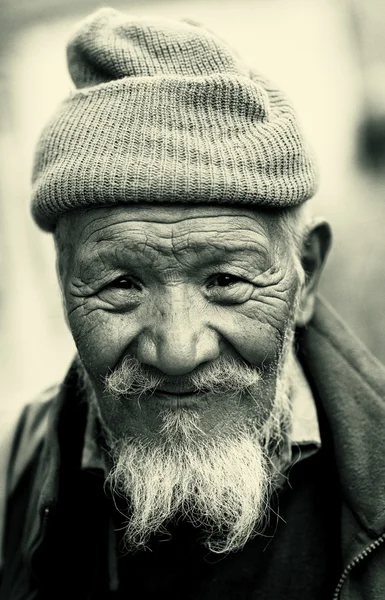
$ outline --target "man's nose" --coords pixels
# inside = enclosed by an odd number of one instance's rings
[[[162,306],[158,307],[157,314],[152,323],[147,325],[142,331],[137,342],[136,355],[140,362],[154,367],[168,375],[173,376],[188,374],[205,362],[213,361],[220,355],[218,333],[210,327],[201,306],[193,306],[190,295],[187,290],[171,290],[162,299]]]

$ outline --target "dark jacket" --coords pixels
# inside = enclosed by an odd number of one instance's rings
[[[341,553],[343,566],[334,597],[343,600],[383,600],[385,596],[385,369],[351,333],[327,305],[319,299],[312,323],[297,335],[298,355],[315,395],[322,406],[332,434],[333,451],[341,490]],[[72,369],[55,397],[26,407],[19,421],[12,446],[8,479],[6,522],[3,550],[4,560],[0,600],[22,600],[49,597],[50,586],[42,580],[61,581],[65,590],[65,577],[55,561],[55,543],[71,552],[73,569],[71,579],[78,574],[81,581],[75,597],[94,598],[91,592],[96,570],[104,568],[107,560],[104,544],[108,527],[107,522],[100,523],[101,536],[81,521],[77,522],[84,484],[79,478],[81,456],[87,408],[81,396],[68,398],[67,390],[76,388],[75,373]],[[101,509],[106,499],[95,490],[92,506],[87,506],[91,521],[104,513]],[[89,540],[87,558],[81,548],[77,549],[73,534],[78,528],[85,528]],[[35,584],[42,581],[39,594]]]

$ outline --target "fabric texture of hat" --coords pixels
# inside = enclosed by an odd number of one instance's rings
[[[82,22],[68,45],[68,67],[77,89],[61,105],[42,133],[36,152],[33,174],[32,212],[38,226],[52,232],[60,215],[74,208],[140,202],[197,203],[257,205],[277,208],[298,205],[314,195],[316,184],[314,164],[304,144],[294,111],[282,92],[244,64],[232,49],[206,29],[188,22],[163,19],[131,17],[105,7]]]

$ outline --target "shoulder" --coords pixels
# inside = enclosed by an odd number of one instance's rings
[[[48,419],[50,407],[58,392],[59,386],[54,386],[41,394],[33,401],[24,406],[20,414],[14,429],[9,455],[8,468],[8,483],[9,493],[11,493],[20,477],[28,465],[35,455],[37,450],[44,440],[48,425]]]
[[[329,304],[323,298],[318,298],[314,317],[307,329],[301,333],[301,353],[307,362],[312,364],[312,370],[318,374],[320,379],[338,377],[338,381],[342,386],[342,379],[356,388],[359,380],[361,388],[376,397],[380,404],[385,402],[385,368],[351,330]]]
[[[49,410],[51,405],[59,390],[59,386],[53,386],[42,393],[32,401],[21,408],[8,423],[0,442],[0,566],[3,542],[4,523],[7,500],[25,471],[34,459],[38,450],[42,445],[47,431]]]

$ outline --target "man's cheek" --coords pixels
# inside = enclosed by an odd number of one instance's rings
[[[100,379],[100,377],[104,376],[114,367],[121,357],[130,340],[130,336],[125,325],[122,315],[113,315],[101,310],[91,311],[73,312],[68,318],[72,334],[81,359],[87,370],[92,377]]]
[[[279,297],[257,294],[248,303],[236,311],[232,320],[228,322],[228,336],[229,340],[243,358],[252,364],[267,366],[279,357],[286,331],[292,320],[294,308],[294,302],[291,294],[284,297]]]

